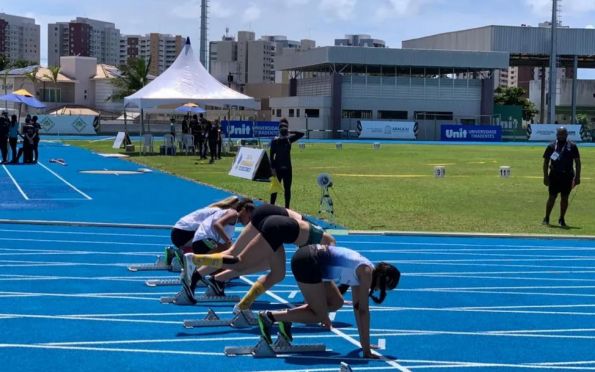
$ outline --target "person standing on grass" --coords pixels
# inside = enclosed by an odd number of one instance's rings
[[[558,127],[556,134],[556,140],[547,146],[543,155],[543,184],[548,187],[549,195],[546,205],[546,211],[542,224],[549,225],[551,212],[553,208],[558,194],[561,196],[560,205],[560,214],[558,222],[561,227],[567,227],[565,220],[565,216],[568,206],[569,195],[573,187],[580,184],[581,166],[580,155],[577,145],[571,141],[567,140],[568,132],[565,127]]]
[[[289,131],[287,118],[281,118],[279,126],[279,136],[275,137],[271,142],[270,149],[270,156],[272,172],[272,176],[277,178],[283,184],[285,200],[285,209],[290,207],[292,175],[291,152],[291,144],[295,142],[304,136],[304,132],[293,131]],[[275,204],[277,196],[277,192],[272,192],[270,198],[270,204]]]
[[[382,303],[386,296],[386,291],[397,288],[400,278],[400,273],[398,269],[389,263],[381,262],[376,265],[356,251],[346,248],[316,244],[300,247],[293,256],[291,262],[291,268],[304,299],[304,304],[291,309],[276,311],[259,311],[258,320],[261,334],[267,343],[272,344],[271,331],[273,324],[277,323],[281,334],[288,342],[292,342],[291,323],[296,322],[311,324],[321,323],[325,328],[330,329],[332,324],[328,313],[338,311],[344,304],[343,294],[349,286],[352,290],[353,308],[364,358],[379,358],[372,352],[372,346],[370,342],[370,322],[369,297],[377,304]],[[380,291],[378,298],[373,294],[376,290]],[[345,288],[342,292],[339,287]]]

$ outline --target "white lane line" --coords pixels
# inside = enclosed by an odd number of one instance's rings
[[[81,195],[86,199],[88,200],[92,200],[92,198],[88,195],[82,191],[80,190],[62,177],[46,166],[43,163],[39,162],[37,163],[40,165],[52,174]]]
[[[0,241],[14,241],[37,242],[64,243],[81,244],[92,244],[115,245],[123,245],[146,246],[159,246],[163,248],[164,244],[150,243],[128,242],[99,241],[68,240],[46,239],[17,238],[0,238]]]
[[[524,280],[529,281],[536,281],[545,282],[549,281],[560,282],[595,282],[595,279],[564,278],[544,277],[517,277],[495,276],[469,275],[421,275],[420,277],[443,278],[451,278],[474,279],[492,279],[501,281],[510,280],[520,281]],[[402,274],[402,276],[411,276],[406,274]]]
[[[135,237],[133,238],[142,237],[153,237],[164,238],[169,239],[169,235],[142,234],[133,234],[113,233],[91,232],[84,232],[62,231],[36,230],[32,230],[28,229],[24,230],[10,229],[0,229],[0,232],[10,232],[21,233],[25,232],[28,234],[35,233],[44,234],[56,234],[79,235],[107,236],[114,236]]]
[[[20,348],[43,349],[51,349],[74,350],[96,351],[115,352],[133,353],[166,354],[189,355],[214,356],[224,356],[225,354],[221,352],[208,352],[190,351],[168,350],[133,349],[113,348],[87,347],[64,346],[41,344],[0,344],[0,348]]]
[[[25,192],[22,189],[11,173],[7,168],[5,165],[2,165],[3,168],[18,190],[25,200],[29,200],[29,198]]]
[[[379,339],[378,340],[378,348],[381,350],[386,350],[386,340],[385,338],[381,338]]]
[[[451,271],[443,272],[415,272],[406,274],[409,276],[415,276],[438,275],[481,275],[485,274],[494,275],[519,274],[549,274],[588,273],[595,273],[595,270],[583,270],[579,271],[569,270],[559,270],[553,271],[547,270],[549,271],[484,271],[462,272],[455,272]]]
[[[291,291],[288,296],[289,299],[292,299],[296,297],[296,295],[300,292],[298,291]]]
[[[346,340],[356,347],[361,348],[361,344],[355,339],[336,328],[331,328],[331,332],[332,332]],[[407,368],[402,366],[397,362],[389,359],[385,357],[381,354],[377,352],[372,351],[380,357],[380,359],[389,365],[401,371],[411,371]],[[277,295],[269,289],[266,293],[268,295],[281,303],[285,304],[292,308],[296,307],[283,298]],[[243,277],[240,277],[243,281],[251,285],[255,282]]]
[[[569,249],[577,249],[584,248],[583,246],[569,245],[560,246],[556,245],[538,245],[516,244],[494,244],[472,243],[463,243],[459,242],[455,243],[440,243],[418,242],[390,241],[358,241],[345,239],[345,244],[366,244],[378,246],[379,245],[391,245],[421,247],[425,246],[434,247],[442,246],[445,247],[455,247],[455,250],[465,249],[459,247],[472,247],[471,249],[478,247],[485,247],[485,249],[489,249],[510,248],[518,250],[518,249],[537,248],[562,250]],[[381,253],[388,252],[385,250],[362,250],[362,252],[376,252]],[[581,243],[593,243],[590,241],[581,241]],[[521,240],[528,240],[525,238],[521,238]]]

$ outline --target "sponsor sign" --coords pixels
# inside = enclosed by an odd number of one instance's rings
[[[478,126],[472,125],[451,125],[443,124],[441,127],[441,141],[462,141],[485,142],[497,142],[502,140],[502,128],[499,126],[492,126],[482,125]]]
[[[556,132],[558,128],[563,126],[559,124],[530,124],[527,128],[527,134],[529,138],[529,141],[552,141],[556,140]],[[563,125],[568,131],[568,140],[575,142],[580,142],[584,139],[580,135],[587,132],[582,130],[582,125]]]
[[[279,122],[257,121],[256,122],[250,121],[223,121],[222,126],[223,134],[228,138],[236,139],[257,138],[273,138],[278,135]]]
[[[267,156],[265,150],[261,149],[245,147],[240,147],[232,165],[229,175],[252,180],[256,177],[255,176],[263,157]]]
[[[359,138],[366,139],[411,139],[415,140],[417,136],[418,124],[415,122],[387,121],[368,121],[358,120],[356,130]]]
[[[96,132],[93,124],[96,117],[91,115],[78,115],[74,116],[64,115],[38,115],[38,121],[41,127],[40,133],[45,134],[57,134],[94,135]]]

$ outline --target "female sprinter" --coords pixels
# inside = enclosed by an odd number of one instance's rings
[[[354,314],[360,338],[364,358],[378,358],[371,350],[370,339],[370,315],[368,297],[378,304],[383,302],[386,296],[386,291],[397,287],[401,274],[395,266],[382,262],[375,266],[366,258],[354,250],[335,246],[315,245],[309,245],[299,248],[292,258],[291,265],[292,271],[305,300],[305,304],[291,309],[279,311],[263,311],[259,313],[258,319],[261,333],[267,342],[271,345],[271,326],[278,321],[279,331],[283,337],[291,342],[291,322],[310,323],[321,323],[330,330],[331,324],[328,313],[336,311],[343,306],[344,301],[340,291],[336,284],[350,286],[352,290],[352,295]],[[375,289],[380,291],[379,297],[374,296]]]
[[[190,289],[194,290],[198,281],[203,279],[203,273],[195,272],[195,267],[202,265],[217,269],[219,268],[230,269],[216,275],[209,281],[209,285],[218,296],[223,294],[222,282],[239,275],[261,271],[269,268],[270,272],[259,278],[237,305],[237,310],[248,310],[255,299],[275,284],[283,280],[285,276],[285,252],[283,244],[292,243],[300,246],[310,244],[334,244],[334,238],[330,235],[323,232],[322,228],[305,221],[299,213],[288,209],[272,205],[264,205],[256,208],[252,215],[252,219],[233,246],[224,252],[206,255],[187,253],[184,259],[184,268],[186,284],[190,283]]]

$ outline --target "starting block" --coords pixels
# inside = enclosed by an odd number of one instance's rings
[[[340,372],[352,372],[352,369],[349,364],[345,363],[346,362],[341,362],[340,367]]]
[[[167,265],[163,256],[161,255],[157,257],[156,263],[150,264],[137,264],[128,266],[128,270],[133,272],[144,271],[161,271],[182,272],[182,266],[178,259],[174,258],[171,265]]]
[[[309,353],[316,352],[326,352],[326,345],[322,344],[291,345],[283,336],[277,334],[277,338],[271,346],[261,337],[258,343],[254,346],[249,347],[245,346],[231,346],[225,347],[224,352],[226,356],[241,355],[251,355],[254,357],[275,357],[279,354]]]
[[[209,296],[203,295],[205,296],[196,296],[194,297],[197,302],[238,302],[242,299],[238,296]],[[160,302],[163,304],[170,304],[175,303],[176,298],[177,297],[173,296],[160,297]]]
[[[170,279],[150,279],[145,281],[145,285],[151,287],[172,286],[177,286],[181,285],[181,280],[178,278],[174,278]]]
[[[236,328],[250,327],[258,324],[258,322],[251,310],[242,310],[237,313],[230,319],[222,319],[210,308],[204,319],[198,320],[184,320],[184,328],[207,327],[229,326]]]

